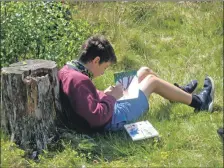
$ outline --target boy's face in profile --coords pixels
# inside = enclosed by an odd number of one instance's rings
[[[104,62],[100,64],[99,61],[100,63],[100,57],[96,57],[91,63],[92,65],[91,72],[93,73],[93,77],[95,78],[104,74],[104,71],[109,67],[111,63],[109,62]]]

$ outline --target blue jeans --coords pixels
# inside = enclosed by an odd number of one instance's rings
[[[149,105],[148,100],[144,93],[140,90],[139,89],[139,93],[138,98],[123,100],[118,100],[115,104],[114,111],[111,122],[106,125],[105,128],[106,131],[117,131],[123,129],[125,124],[136,120],[146,112],[149,110]]]

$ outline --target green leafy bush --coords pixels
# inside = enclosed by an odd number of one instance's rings
[[[91,35],[93,31],[89,24],[85,20],[77,19],[73,19],[72,16],[76,14],[78,11],[69,7],[69,5],[58,2],[40,2],[2,2],[1,9],[1,14],[2,18],[1,25],[1,58],[2,66],[6,66],[14,62],[30,58],[41,59],[46,59],[55,60],[60,67],[68,60],[73,59],[78,53],[79,48],[81,44],[87,37]]]

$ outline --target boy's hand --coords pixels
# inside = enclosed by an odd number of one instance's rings
[[[110,95],[114,97],[116,98],[114,99],[118,99],[122,97],[123,95],[123,88],[121,84],[119,84],[115,86],[111,86],[107,88],[104,92],[105,94]]]

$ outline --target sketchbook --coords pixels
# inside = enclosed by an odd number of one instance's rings
[[[142,121],[129,124],[124,125],[124,127],[125,129],[132,139],[134,141],[150,138],[154,137],[159,136],[159,135],[158,131],[154,128],[150,122],[146,120],[147,121]]]
[[[122,97],[118,100],[130,99],[137,98],[139,93],[138,79],[136,75],[137,71],[135,70],[132,71],[120,72],[114,74],[115,85],[120,84],[123,86],[123,97]]]

